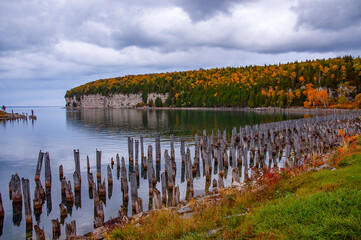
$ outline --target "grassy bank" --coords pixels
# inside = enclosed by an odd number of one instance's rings
[[[231,189],[221,190],[219,200],[214,202],[199,204],[189,204],[193,209],[193,215],[181,216],[174,210],[165,210],[150,214],[149,216],[116,229],[108,234],[108,239],[360,239],[361,233],[361,139],[359,137],[347,140],[344,146],[339,148],[328,163],[333,167],[319,171],[303,169],[292,172],[275,172],[267,171],[258,179],[257,184],[249,183],[245,190],[240,192]],[[323,159],[315,159],[314,165],[324,165]]]

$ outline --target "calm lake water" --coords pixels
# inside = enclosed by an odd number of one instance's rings
[[[42,214],[35,216],[33,210],[33,225],[37,224],[42,228],[44,227],[47,238],[52,238],[51,219],[60,218],[59,204],[61,203],[61,194],[58,168],[62,164],[64,168],[64,176],[73,183],[74,161],[73,149],[79,149],[80,153],[82,177],[80,200],[73,207],[69,216],[65,220],[66,224],[76,219],[77,234],[83,234],[92,230],[94,215],[93,201],[89,196],[87,177],[86,155],[90,157],[91,172],[96,173],[96,149],[102,150],[102,178],[106,178],[106,169],[112,157],[115,159],[117,153],[128,162],[127,136],[138,140],[141,134],[144,138],[145,152],[151,143],[155,152],[155,137],[159,134],[161,138],[162,157],[161,162],[161,173],[164,169],[163,151],[170,148],[170,135],[174,133],[177,169],[176,182],[180,187],[182,201],[186,195],[186,182],[181,181],[180,137],[184,138],[186,147],[189,146],[194,158],[194,134],[202,135],[205,128],[209,135],[213,129],[216,136],[217,129],[225,130],[230,135],[232,128],[246,125],[300,118],[305,116],[298,114],[275,114],[220,111],[168,110],[103,109],[77,110],[66,110],[59,107],[15,107],[6,110],[21,113],[30,113],[32,108],[39,119],[35,121],[28,121],[0,122],[0,179],[1,183],[0,188],[5,211],[5,216],[0,239],[26,239],[25,215],[24,207],[19,215],[14,217],[12,203],[9,198],[8,185],[12,174],[18,173],[20,178],[24,177],[30,179],[31,201],[34,196],[35,183],[34,178],[39,150],[50,153],[52,180],[51,192],[43,206]],[[112,217],[117,217],[117,213],[123,203],[120,182],[117,178],[116,166],[112,171],[114,182],[112,189],[107,189],[107,197],[104,206],[105,222]],[[141,178],[138,194],[143,200],[143,209],[148,211],[148,181]],[[205,179],[201,173],[201,177],[194,179],[194,185],[195,195],[205,194]],[[44,162],[40,180],[44,186]],[[65,239],[65,228],[62,224],[61,239]],[[225,185],[230,184],[231,178],[225,178]],[[156,188],[162,189],[158,182]]]

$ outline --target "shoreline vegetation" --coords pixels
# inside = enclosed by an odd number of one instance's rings
[[[361,234],[361,212],[360,207],[361,187],[361,137],[359,133],[360,117],[345,116],[338,119],[332,116],[323,117],[329,126],[333,126],[338,133],[336,142],[328,147],[322,144],[322,150],[307,155],[301,164],[289,165],[288,160],[283,168],[265,168],[255,169],[253,174],[243,182],[233,182],[229,188],[213,186],[213,190],[206,195],[194,197],[187,201],[183,201],[175,207],[171,207],[145,212],[129,217],[123,211],[119,211],[119,217],[108,221],[101,227],[78,238],[79,239],[228,239],[294,239],[305,238],[340,239],[357,239]],[[316,135],[331,130],[318,125],[319,131]],[[318,123],[317,119],[309,119],[307,126],[312,128],[312,123]],[[326,137],[334,140],[333,132],[329,135],[319,135],[320,139]],[[301,121],[294,120],[300,122],[296,125],[299,132]],[[297,148],[295,153],[297,158]]]
[[[84,84],[67,91],[65,95],[67,108],[88,107],[118,107],[122,106],[137,107],[149,106],[153,107],[241,107],[255,108],[260,107],[277,107],[284,108],[291,107],[320,108],[340,108],[355,109],[361,107],[361,57],[344,56],[335,58],[311,60],[300,62],[259,66],[232,67],[192,70],[193,71],[131,75],[106,79],[102,79]]]

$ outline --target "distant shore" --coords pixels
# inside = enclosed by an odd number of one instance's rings
[[[234,111],[255,112],[267,112],[271,113],[278,112],[297,113],[324,114],[337,114],[350,112],[361,111],[358,109],[352,109],[320,108],[316,108],[292,107],[287,108],[273,107],[260,107],[256,108],[242,107],[154,107],[144,106],[142,107],[123,107],[119,108],[103,107],[105,108],[97,107],[91,108],[87,107],[87,108],[78,107],[72,108],[74,107],[67,107],[66,109],[72,110],[89,109],[129,109],[152,110],[180,110],[203,111]]]

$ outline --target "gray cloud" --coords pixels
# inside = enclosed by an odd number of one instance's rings
[[[190,16],[194,21],[204,20],[213,16],[216,14],[221,13],[229,13],[230,8],[236,4],[239,4],[244,3],[250,1],[248,0],[175,0],[175,3],[179,6],[183,8]]]
[[[328,57],[349,54],[356,56],[361,54],[360,2],[351,0],[341,1],[319,1],[259,0],[255,1],[243,0],[208,1],[204,0],[156,0],[121,0],[89,0],[85,1],[57,0],[1,0],[0,8],[0,104],[12,104],[37,103],[37,95],[25,92],[40,92],[46,102],[58,102],[63,106],[63,96],[66,90],[81,84],[98,79],[135,74],[186,70],[204,68],[260,64]]]
[[[303,27],[311,29],[318,29],[334,31],[354,26],[360,26],[361,22],[361,1],[357,0],[303,0],[298,2],[297,6],[293,7],[292,9],[297,15],[297,27]]]

